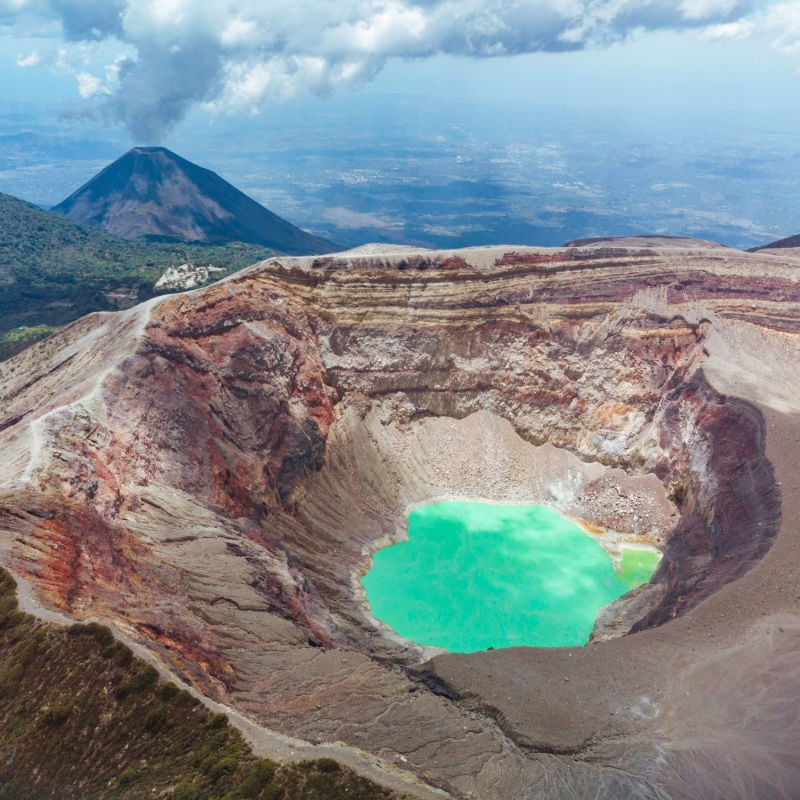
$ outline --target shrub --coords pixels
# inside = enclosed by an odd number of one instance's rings
[[[15,661],[24,668],[30,666],[41,652],[45,651],[49,644],[46,630],[40,629],[35,631],[32,635],[28,636],[15,647],[13,654]]]
[[[129,768],[122,771],[118,777],[117,781],[117,785],[122,788],[130,785],[138,779],[139,773],[134,769]]]
[[[114,644],[115,640],[112,631],[107,627],[96,622],[91,622],[87,624],[76,623],[70,626],[68,630],[69,635],[84,635],[89,636],[95,640],[104,647],[108,647]]]
[[[183,705],[197,706],[200,705],[200,701],[186,689],[180,689],[177,696],[179,703]]]
[[[170,680],[162,686],[159,693],[160,699],[166,702],[175,698],[179,695],[180,691],[176,684]]]
[[[137,670],[131,678],[119,684],[115,691],[115,698],[120,702],[127,698],[130,694],[140,692],[153,686],[158,682],[158,673],[156,669],[149,665],[144,665]]]
[[[228,719],[225,713],[216,713],[212,718],[208,724],[208,727],[213,730],[219,730],[225,728],[228,724]]]
[[[167,727],[169,720],[169,711],[167,707],[163,705],[159,705],[148,712],[144,726],[145,730],[149,732],[157,732]]]
[[[26,621],[26,615],[18,609],[16,598],[14,594],[0,596],[0,629],[7,629],[15,627]]]
[[[340,764],[331,758],[324,757],[317,760],[315,763],[317,770],[324,773],[332,773],[340,771]]]
[[[68,705],[62,704],[47,706],[43,709],[42,719],[42,723],[48,725],[55,726],[63,724],[67,719],[71,713],[71,709]]]
[[[241,797],[248,800],[260,798],[264,789],[271,784],[274,778],[276,766],[275,763],[267,759],[261,759],[254,764],[249,773],[242,782],[239,788]]]
[[[225,776],[231,775],[237,770],[238,763],[237,759],[232,756],[225,756],[211,762],[208,766],[207,773],[210,779],[215,783]]]
[[[133,652],[128,646],[121,642],[115,642],[112,654],[117,664],[121,667],[127,667],[132,663],[133,657]]]
[[[182,780],[175,788],[171,795],[171,800],[199,800],[201,795],[199,787],[193,782],[186,780]]]
[[[145,665],[136,672],[133,678],[133,683],[135,690],[140,691],[152,687],[157,683],[159,675],[157,671],[153,666]]]

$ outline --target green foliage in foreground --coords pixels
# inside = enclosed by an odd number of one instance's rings
[[[213,715],[199,701],[172,683],[161,681],[155,669],[135,657],[129,648],[115,639],[109,629],[95,623],[64,628],[42,622],[18,609],[13,578],[0,569],[0,800],[106,800],[150,798],[189,800],[396,800],[396,795],[364,779],[329,758],[283,766],[255,757],[224,715]]]
[[[167,267],[186,263],[223,268],[225,273],[216,273],[217,278],[274,255],[274,250],[247,244],[210,245],[157,241],[142,238],[133,240],[118,238],[74,222],[56,213],[43,210],[22,200],[0,193],[0,332],[22,327],[31,328],[39,325],[60,326],[89,312],[126,307],[153,296],[153,285]]]

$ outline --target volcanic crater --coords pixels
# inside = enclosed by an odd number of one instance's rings
[[[792,648],[800,639],[792,577],[800,570],[794,528],[787,528],[779,482],[795,480],[791,456],[799,431],[795,374],[800,314],[797,257],[741,253],[701,241],[653,239],[580,242],[562,249],[489,247],[447,252],[371,246],[332,256],[272,259],[205,289],[155,300],[125,312],[91,315],[1,366],[0,441],[6,459],[0,478],[0,528],[5,562],[30,587],[31,601],[78,619],[101,619],[146,648],[172,673],[266,729],[381,759],[382,768],[413,775],[410,791],[491,798],[615,796],[789,796],[799,766],[786,742],[798,742],[798,721],[775,708],[783,692],[791,695]],[[407,509],[443,497],[546,504],[580,521],[612,554],[624,542],[656,543],[665,553],[652,580],[601,611],[591,643],[583,648],[516,648],[471,654],[438,654],[393,635],[370,616],[359,582],[376,549],[404,537]],[[752,700],[739,691],[756,675],[767,688]],[[770,795],[735,793],[755,785],[769,786]]]

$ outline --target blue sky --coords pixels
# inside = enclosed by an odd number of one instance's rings
[[[6,108],[24,104],[127,129],[132,143],[158,144],[189,115],[249,120],[295,98],[324,97],[339,93],[403,93],[499,99],[545,105],[631,109],[666,109],[689,116],[733,109],[745,117],[768,116],[764,124],[795,123],[800,97],[800,2],[748,2],[741,0],[699,0],[631,2],[627,0],[337,0],[308,0],[301,4],[287,0],[220,0],[215,4],[193,0],[0,0],[0,77]]]

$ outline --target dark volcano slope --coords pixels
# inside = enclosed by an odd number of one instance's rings
[[[128,152],[55,207],[55,211],[71,219],[122,237],[161,236],[187,241],[218,243],[237,241],[261,245],[292,255],[327,253],[339,249],[335,244],[307,233],[271,212],[213,172],[184,159],[165,148],[136,147]]]
[[[779,249],[800,248],[800,234],[796,234],[772,242],[762,246],[749,249],[748,252],[757,252],[762,250]]]

